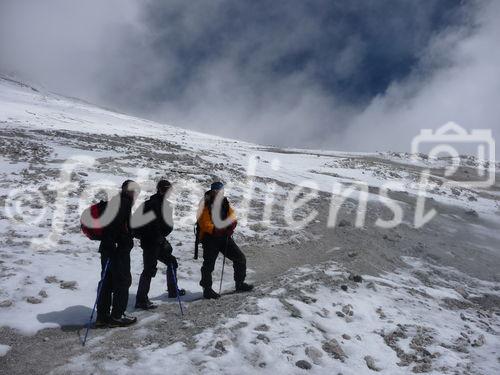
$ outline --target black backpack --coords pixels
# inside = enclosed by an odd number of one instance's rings
[[[133,225],[132,232],[133,237],[137,239],[141,239],[146,236],[149,229],[149,227],[151,223],[148,223],[141,226],[137,226]],[[134,224],[134,215],[139,215],[139,212],[144,212],[146,208],[146,201],[141,204],[137,209],[132,216],[132,224]]]

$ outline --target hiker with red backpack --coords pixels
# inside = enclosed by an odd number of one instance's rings
[[[168,198],[171,192],[172,185],[169,181],[162,179],[157,184],[157,192],[146,201],[135,212],[132,218],[132,223],[140,223],[140,217],[144,217],[149,213],[153,212],[153,219],[146,224],[138,227],[134,229],[134,235],[140,239],[140,244],[143,251],[143,270],[140,277],[136,298],[136,302],[135,307],[141,309],[148,310],[158,307],[150,301],[148,295],[152,278],[156,276],[158,260],[167,266],[167,288],[169,298],[175,298],[185,294],[185,289],[178,289],[176,273],[178,266],[176,257],[172,255],[172,247],[166,238],[173,231],[173,210]]]
[[[232,235],[237,225],[237,221],[235,213],[224,194],[224,186],[222,182],[214,182],[211,186],[210,190],[206,192],[200,203],[197,216],[197,242],[202,243],[203,253],[203,264],[201,270],[201,279],[200,284],[203,288],[203,296],[207,299],[216,299],[221,296],[212,289],[212,274],[219,252],[223,252],[224,261],[226,257],[233,262],[235,286],[237,292],[244,292],[253,290],[253,285],[245,283],[246,273],[246,257],[234,241]]]
[[[135,200],[141,191],[138,184],[131,180],[127,180],[122,184],[121,192],[107,202],[103,217],[108,211],[114,215],[107,224],[102,226],[101,242],[99,248],[102,269],[97,302],[97,312],[96,327],[124,327],[135,323],[137,318],[125,314],[128,301],[130,284],[132,280],[130,268],[130,253],[134,244],[130,226],[131,210]]]

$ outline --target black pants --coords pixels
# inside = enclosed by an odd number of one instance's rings
[[[98,299],[97,310],[97,317],[104,318],[110,315],[110,310],[112,306],[111,316],[115,318],[120,318],[125,311],[128,303],[129,291],[132,279],[130,269],[130,252],[133,246],[133,241],[131,239],[124,242],[116,244],[109,244],[101,243],[100,249],[101,255],[101,280],[104,275],[104,269],[109,259],[109,264],[107,269],[106,276],[102,283],[100,295]]]
[[[150,288],[151,280],[157,274],[157,262],[159,261],[167,265],[167,287],[169,294],[177,294],[175,281],[177,277],[176,271],[178,266],[176,258],[172,254],[172,247],[166,239],[162,240],[150,243],[141,241],[141,247],[143,250],[143,271],[141,274],[137,291],[136,302],[142,303],[147,301]]]
[[[201,278],[200,285],[204,288],[211,288],[212,284],[212,274],[219,252],[224,253],[225,251],[225,256],[233,262],[234,276],[235,283],[239,283],[244,281],[246,277],[246,257],[239,248],[231,237],[217,237],[208,235],[202,240],[203,254],[203,264],[201,270]]]

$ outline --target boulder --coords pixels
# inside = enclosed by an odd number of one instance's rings
[[[323,342],[322,347],[324,351],[332,356],[336,359],[340,360],[344,363],[344,359],[348,357],[347,356],[336,339],[331,339],[331,340]]]
[[[312,366],[308,361],[304,360],[300,360],[295,363],[296,366],[302,369],[308,370],[312,368]]]

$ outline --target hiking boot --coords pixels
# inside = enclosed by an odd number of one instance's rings
[[[174,292],[169,291],[168,294],[168,298],[177,298],[177,291],[172,291]],[[179,296],[184,296],[186,293],[187,292],[183,289],[179,289]]]
[[[96,329],[105,328],[107,328],[109,323],[110,317],[108,316],[103,316],[105,317],[99,316],[98,316],[95,321],[94,326]]]
[[[248,284],[244,282],[241,282],[236,284],[236,291],[241,292],[248,292],[252,290],[253,290],[254,286],[250,284]]]
[[[129,326],[137,322],[137,318],[123,314],[120,318],[111,317],[109,321],[109,326],[110,328],[119,327],[124,327]]]
[[[203,297],[206,299],[216,299],[220,298],[220,295],[217,293],[211,288],[205,288],[203,292]]]
[[[135,307],[136,309],[149,310],[156,309],[158,306],[150,301],[151,300],[145,300],[147,301],[137,302],[136,301]]]

